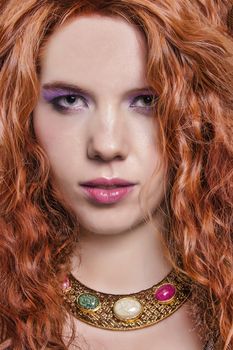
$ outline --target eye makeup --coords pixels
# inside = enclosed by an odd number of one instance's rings
[[[75,92],[70,90],[64,89],[58,88],[60,89],[42,89],[42,96],[46,102],[50,102],[55,99],[62,97],[71,96],[77,96],[85,98],[87,101],[87,96],[85,96],[82,92],[78,93],[76,90]]]
[[[91,99],[95,101],[94,95],[90,92],[81,88],[76,85],[66,83],[66,82],[55,81],[53,82],[44,84],[42,87],[42,95],[45,100],[45,101],[50,102],[52,99],[69,95],[78,95],[83,96],[86,100],[90,100]]]
[[[45,101],[50,104],[51,104],[54,109],[59,112],[67,113],[80,110],[81,108],[86,107],[87,107],[88,103],[87,102],[87,97],[83,96],[84,95],[77,94],[77,91],[74,92],[71,90],[60,88],[52,88],[47,89],[43,88],[42,91],[42,96]],[[77,101],[81,101],[81,105],[80,102],[77,106]]]
[[[136,96],[135,96],[131,102],[130,107],[132,107],[138,109],[142,109],[151,110],[155,105],[157,98],[155,95],[151,94],[144,94]],[[143,101],[144,105],[138,105],[137,107],[136,103],[139,101]]]
[[[55,84],[45,84],[42,89],[42,97],[47,103],[51,104],[54,109],[59,112],[64,113],[70,113],[79,111],[79,110],[87,107],[91,99],[90,94],[84,90],[70,85],[62,87]],[[151,90],[146,88],[147,89],[135,89],[133,93],[128,97],[129,101],[129,108],[137,111],[140,113],[150,113],[155,105],[157,98],[157,96],[152,93]],[[77,105],[77,100],[79,102]]]

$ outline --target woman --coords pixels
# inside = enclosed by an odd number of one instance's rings
[[[2,2],[0,44],[1,69],[0,82],[1,129],[1,246],[0,256],[1,296],[0,301],[1,349],[154,349],[231,349],[233,344],[232,327],[233,302],[232,283],[232,104],[233,74],[231,57],[232,45],[226,24],[230,1],[220,1],[178,0],[84,1],[12,0]]]

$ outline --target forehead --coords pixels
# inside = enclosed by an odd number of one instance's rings
[[[75,83],[78,78],[79,82],[88,82],[91,78],[92,84],[99,84],[109,79],[116,88],[118,83],[122,83],[122,79],[127,82],[141,83],[145,76],[146,45],[143,36],[135,26],[118,17],[109,17],[98,15],[88,15],[77,17],[60,27],[48,40],[42,59],[42,80],[64,80]]]

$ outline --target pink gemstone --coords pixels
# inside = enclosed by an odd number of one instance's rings
[[[176,290],[175,286],[172,284],[168,283],[159,287],[155,293],[155,298],[160,302],[165,302],[169,301],[175,296]]]
[[[69,277],[66,277],[62,284],[62,289],[65,290],[69,288],[70,286],[70,282],[68,278]]]

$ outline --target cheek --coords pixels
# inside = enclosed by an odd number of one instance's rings
[[[50,148],[51,145],[57,143],[57,138],[60,133],[58,133],[58,123],[55,122],[54,118],[52,118],[52,112],[50,115],[43,107],[37,106],[34,111],[33,114],[33,126],[37,141],[45,150]]]
[[[67,156],[72,154],[70,149],[74,148],[73,141],[73,137],[72,132],[74,129],[68,125],[67,121],[63,118],[57,117],[54,112],[51,112],[39,105],[34,111],[33,116],[33,126],[36,138],[39,144],[44,150],[47,155],[51,161],[51,163],[55,160],[61,161],[67,159]]]
[[[152,121],[149,129],[148,127],[146,132],[143,133],[138,145],[140,146],[141,153],[141,162],[143,169],[144,182],[142,188],[140,195],[140,199],[144,202],[143,203],[142,207],[148,207],[152,208],[158,205],[165,193],[166,184],[165,167],[165,163],[162,157],[162,153],[161,148],[159,137],[159,127],[157,121]]]
[[[161,148],[159,142],[159,131],[158,122],[157,122],[152,119],[149,120],[149,121],[141,131],[140,137],[137,138],[138,148],[139,146],[141,157],[141,163],[144,167],[148,169],[149,173],[151,173],[162,159],[161,158]]]
[[[38,143],[44,151],[48,157],[51,168],[53,175],[57,178],[66,176],[66,169],[70,168],[70,162],[68,154],[70,153],[67,142],[67,140],[71,139],[65,136],[64,128],[61,128],[59,124],[54,119],[52,115],[47,112],[43,111],[43,108],[36,108],[33,114],[33,126],[36,138]]]

